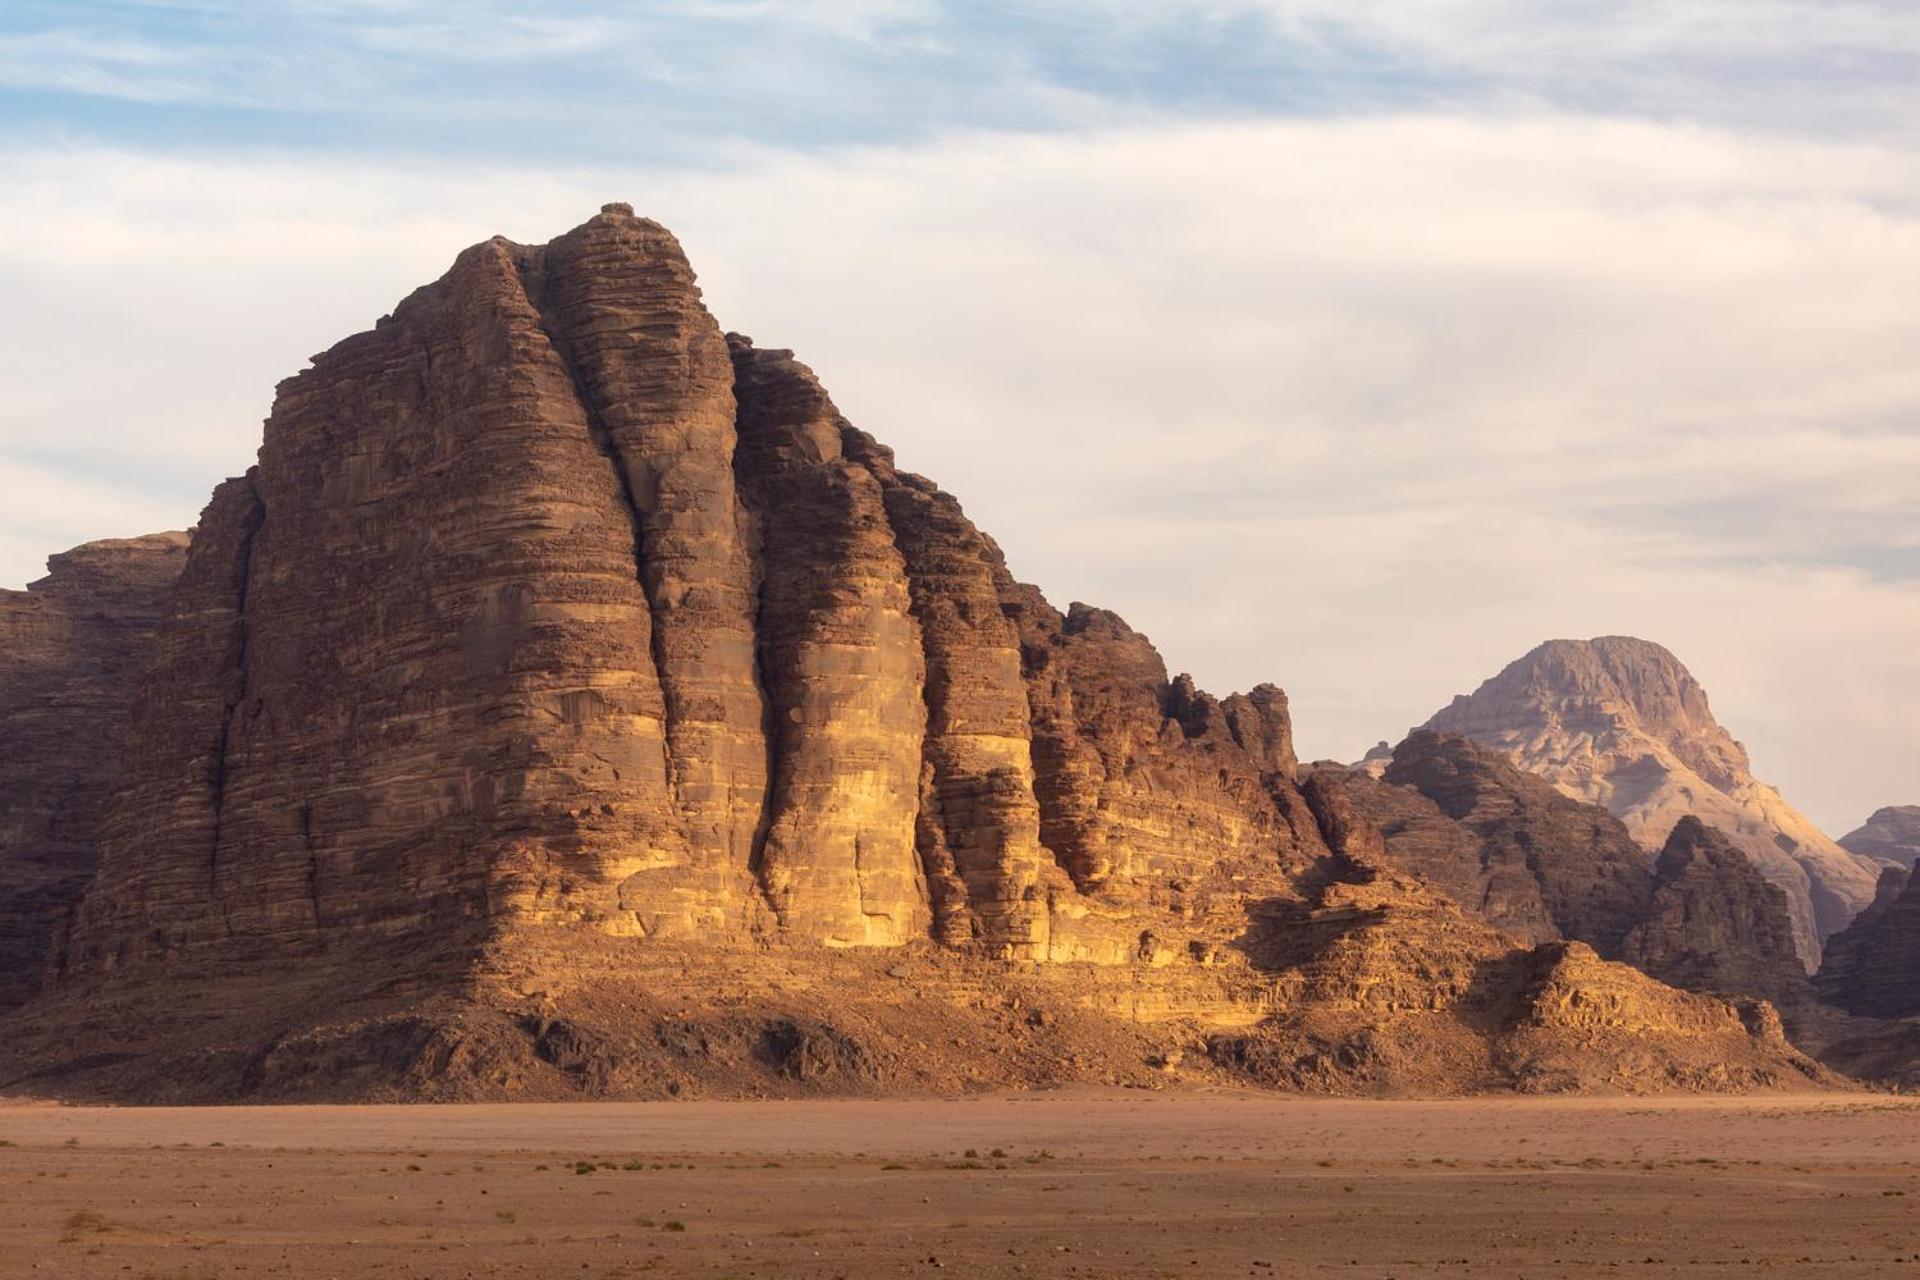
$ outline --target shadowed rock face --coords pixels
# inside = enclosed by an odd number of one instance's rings
[[[77,900],[93,871],[98,814],[118,766],[120,732],[170,590],[186,558],[187,535],[172,532],[133,539],[93,542],[49,558],[49,575],[21,591],[0,591],[0,1012],[18,1004],[38,989],[57,922]]]
[[[1624,961],[1669,984],[1698,992],[1767,999],[1796,1014],[1814,998],[1798,960],[1787,899],[1724,836],[1691,817],[1681,819],[1657,859],[1649,860],[1622,823],[1600,808],[1570,799],[1538,777],[1518,771],[1502,753],[1460,736],[1419,730],[1393,751],[1391,765],[1378,781],[1362,769],[1346,774],[1343,785],[1383,838],[1383,856],[1396,867],[1447,893],[1474,915],[1530,941],[1580,940],[1607,959]],[[1309,794],[1323,774],[1317,770],[1308,781]]]
[[[1872,900],[1877,867],[1829,839],[1771,788],[1752,777],[1745,749],[1714,720],[1705,692],[1673,655],[1657,644],[1628,637],[1604,637],[1589,641],[1548,641],[1430,719],[1424,727],[1468,736],[1503,750],[1522,769],[1542,776],[1570,796],[1601,805],[1620,818],[1645,848],[1660,849],[1679,819],[1690,814],[1720,830],[1789,896],[1799,951],[1808,970],[1816,965],[1823,939],[1838,931]]]
[[[1644,917],[1626,939],[1620,958],[1672,984],[1691,990],[1766,998],[1789,1014],[1804,1007],[1814,996],[1797,954],[1786,894],[1766,879],[1724,835],[1689,815],[1678,822],[1655,863],[1653,892]]]
[[[1833,939],[1815,982],[1822,999],[1849,1012],[1867,1017],[1902,1018],[1920,1015],[1920,875],[1890,867],[1881,877],[1876,900],[1847,930]]]
[[[1397,748],[1383,781],[1418,793],[1476,839],[1470,851],[1439,832],[1425,840],[1418,819],[1399,823],[1389,844],[1397,853],[1497,924],[1537,939],[1573,938],[1588,942],[1604,955],[1617,958],[1625,936],[1644,916],[1653,885],[1647,856],[1621,824],[1600,808],[1569,799],[1538,778],[1521,772],[1499,754],[1462,737],[1418,731]]]
[[[1839,843],[1850,852],[1882,863],[1911,868],[1920,860],[1920,806],[1887,806],[1877,811],[1859,828],[1840,838]]]

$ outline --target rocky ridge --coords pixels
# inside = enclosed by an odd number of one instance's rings
[[[1645,848],[1660,849],[1681,817],[1692,815],[1723,833],[1788,895],[1803,965],[1816,968],[1822,944],[1872,901],[1877,868],[1868,860],[1839,846],[1768,786],[1753,777],[1746,751],[1714,718],[1705,692],[1670,651],[1644,640],[1614,636],[1585,641],[1555,640],[1543,644],[1430,718],[1424,728],[1465,735],[1503,750],[1520,768],[1544,777],[1571,797],[1600,805],[1619,817]]]
[[[1882,873],[1875,902],[1831,942],[1815,983],[1826,1001],[1857,1015],[1886,1018],[1902,1018],[1920,1015],[1920,874],[1891,867]]]
[[[1579,941],[1605,959],[1623,961],[1671,985],[1698,992],[1770,1000],[1795,1024],[1809,1011],[1814,996],[1797,958],[1787,898],[1720,834],[1691,817],[1681,819],[1656,859],[1650,859],[1623,824],[1603,809],[1571,799],[1535,775],[1521,772],[1502,753],[1463,736],[1420,730],[1393,750],[1390,765],[1377,780],[1366,769],[1354,769],[1344,782],[1356,804],[1382,833],[1382,854],[1393,866],[1448,894],[1472,915],[1534,942]],[[1337,766],[1316,767],[1313,777],[1342,772]]]
[[[1374,871],[1381,838],[1333,781],[1298,782],[1285,696],[1269,685],[1221,700],[1170,674],[1147,639],[1097,607],[1053,608],[945,494],[844,419],[804,364],[719,329],[666,229],[616,205],[544,247],[493,239],[280,387],[256,468],[218,487],[202,517],[127,717],[125,764],[99,819],[97,874],[51,947],[52,989],[8,1019],[0,1086],[115,1099],[661,1096],[941,1088],[1080,1080],[1156,1081],[1169,1071],[1330,1089],[1763,1088],[1826,1082],[1757,1008],[1678,992],[1570,943],[1527,947],[1414,881]],[[1324,1017],[1344,1027],[1329,1058],[1311,1044]],[[1450,1045],[1458,1071],[1433,1071],[1422,1044]]]

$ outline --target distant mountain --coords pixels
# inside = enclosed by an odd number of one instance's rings
[[[1797,947],[1808,970],[1816,967],[1824,942],[1873,902],[1879,866],[1826,836],[1772,787],[1753,777],[1746,749],[1715,720],[1705,691],[1675,656],[1657,643],[1614,635],[1586,641],[1555,640],[1544,643],[1429,719],[1423,728],[1464,735],[1501,749],[1520,767],[1547,779],[1568,796],[1601,805],[1621,819],[1642,847],[1661,849],[1679,820],[1690,815],[1719,830],[1788,896]]]
[[[1887,864],[1911,869],[1920,858],[1920,805],[1887,806],[1875,812],[1864,825],[1840,838],[1838,843],[1851,852]]]

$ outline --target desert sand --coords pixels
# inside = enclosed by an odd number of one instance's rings
[[[1920,1102],[1885,1096],[1644,1099],[1314,1100],[1234,1092],[1110,1090],[906,1101],[141,1109],[0,1103],[0,1276],[229,1278],[236,1277],[857,1277],[948,1272],[992,1276],[1294,1276],[1395,1277],[1912,1276],[1920,1271]]]

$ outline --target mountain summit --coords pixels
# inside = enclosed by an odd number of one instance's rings
[[[1752,773],[1746,749],[1715,720],[1705,691],[1677,658],[1659,644],[1631,637],[1611,636],[1587,640],[1549,640],[1433,716],[1423,728],[1465,735],[1503,750],[1520,767],[1546,778],[1571,797],[1601,805],[1620,818],[1644,847],[1661,849],[1679,820],[1690,814],[1722,832],[1789,896],[1799,951],[1809,970],[1816,967],[1823,942],[1874,901],[1878,869],[1868,860],[1843,848]]]

